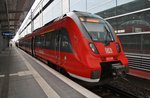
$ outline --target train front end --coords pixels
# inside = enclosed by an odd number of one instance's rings
[[[124,53],[120,42],[111,25],[106,21],[100,17],[99,16],[88,13],[84,13],[76,12],[78,18],[80,22],[80,29],[83,34],[84,35],[86,40],[85,42],[87,50],[88,50],[84,57],[86,61],[86,63],[85,65],[89,67],[91,70],[90,74],[90,78],[94,80],[103,80],[107,78],[119,76],[127,73],[128,71],[128,61]]]

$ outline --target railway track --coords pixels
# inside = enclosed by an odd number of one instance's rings
[[[125,91],[123,91],[119,89],[109,85],[104,85],[104,88],[106,88],[111,91],[111,94],[112,92],[114,97],[123,98],[138,98],[138,97]],[[111,96],[109,96],[111,98],[112,98],[112,94]],[[107,95],[107,98],[109,97]],[[104,97],[105,97],[105,96],[104,95]]]
[[[91,91],[103,98],[139,98],[136,96],[121,90],[117,88],[113,87],[109,85],[102,85],[104,86],[95,87],[92,89],[89,90]]]
[[[94,84],[88,85],[90,84],[86,85],[85,82],[79,80],[71,77],[66,74],[62,73],[63,74],[74,81],[82,86],[83,86],[89,90],[103,98],[150,98],[150,89],[144,88],[146,87],[142,87],[142,85],[144,82],[139,86],[140,85],[133,82],[133,80],[131,83],[130,79],[125,78],[121,77],[113,80],[110,82],[106,84],[105,83],[103,84],[95,84],[95,86],[92,85]],[[55,67],[54,69],[56,70]]]
[[[51,66],[53,69],[59,72],[67,77],[71,79],[82,86],[83,86],[89,90],[93,92],[103,98],[150,98],[150,89],[142,88],[142,86],[137,85],[130,81],[130,79],[125,78],[121,77],[113,80],[110,82],[106,84],[104,84],[102,85],[103,84],[98,85],[100,84],[95,84],[95,86],[94,86],[91,84],[90,86],[85,84],[86,83],[82,81],[69,76],[68,74],[65,74],[65,72],[63,72],[57,69],[60,69],[58,68],[53,67],[55,66]]]
[[[86,88],[98,95],[103,98],[150,98],[150,90],[143,88],[142,88],[135,84],[131,82],[127,79],[121,78],[118,79],[110,82],[110,83],[103,85],[98,85],[90,88]]]

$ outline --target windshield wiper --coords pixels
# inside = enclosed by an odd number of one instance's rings
[[[104,42],[106,46],[110,44],[110,42],[113,42],[113,40],[111,40],[107,39],[112,37],[110,35],[111,33],[108,29],[108,27],[104,26],[107,32],[106,35]]]

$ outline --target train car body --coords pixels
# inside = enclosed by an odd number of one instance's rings
[[[89,13],[83,12],[74,11],[66,14],[54,20],[42,27],[36,30],[31,34],[30,34],[19,40],[19,47],[20,47],[28,52],[34,56],[39,57],[58,66],[62,68],[70,75],[81,80],[89,82],[98,82],[98,81],[106,78],[111,76],[115,74],[118,74],[127,73],[128,61],[122,49],[120,42],[118,38],[114,32],[110,24],[100,17]]]

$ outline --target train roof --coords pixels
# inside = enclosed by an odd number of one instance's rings
[[[49,25],[56,22],[57,21],[61,20],[62,19],[67,16],[68,17],[72,18],[76,23],[79,27],[82,27],[80,23],[79,17],[92,18],[98,18],[103,19],[99,16],[88,12],[76,11],[71,11],[73,12],[69,12],[61,16],[54,19],[47,23],[43,26],[39,28],[38,28],[32,32],[32,33],[25,36],[24,38],[28,38],[32,36],[39,34],[37,33],[39,32]],[[89,35],[86,33],[85,34],[86,30],[85,32],[84,28],[80,28],[81,31],[83,31],[84,35],[87,36],[88,39],[90,39]]]
[[[63,15],[56,18],[47,23],[43,26],[44,27],[59,20],[66,16],[73,18],[75,17],[73,16],[84,16],[89,17],[102,18],[99,16],[88,12],[76,11],[74,9],[74,11],[66,13],[67,14],[63,14]],[[40,29],[43,27],[41,27],[39,28],[38,28],[32,32],[35,32]]]

